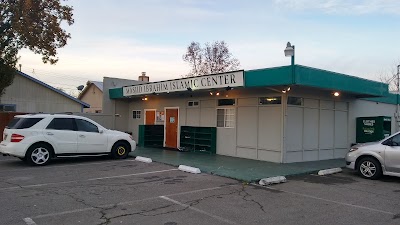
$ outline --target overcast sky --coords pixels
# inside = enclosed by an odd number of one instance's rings
[[[178,78],[189,71],[189,67],[183,62],[182,57],[189,43],[194,40],[201,43],[225,40],[233,54],[241,63],[241,67],[246,70],[286,65],[290,64],[290,58],[285,57],[283,51],[288,40],[296,47],[296,63],[370,79],[378,80],[379,75],[392,69],[400,62],[400,1],[395,0],[207,0],[70,0],[65,3],[73,6],[75,23],[65,29],[73,35],[67,46],[59,50],[59,62],[55,65],[44,65],[41,61],[41,56],[33,54],[26,50],[20,51],[22,71],[48,83],[53,86],[72,89],[88,80],[96,80],[101,81],[104,76],[135,79],[145,70],[152,81]]]

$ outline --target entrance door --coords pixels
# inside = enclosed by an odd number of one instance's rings
[[[177,143],[178,133],[178,108],[168,108],[166,109],[165,124],[165,147],[173,148],[177,148],[178,147]]]
[[[145,110],[145,125],[154,125],[156,120],[156,110],[150,109],[152,110]]]

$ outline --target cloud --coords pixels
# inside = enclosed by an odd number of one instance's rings
[[[325,13],[334,14],[393,14],[400,15],[400,1],[396,0],[357,0],[353,1],[347,0],[316,0],[312,1],[308,0],[275,0],[275,4],[279,7],[287,8],[298,11],[314,10],[321,11]]]

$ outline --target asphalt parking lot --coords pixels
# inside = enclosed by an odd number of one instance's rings
[[[289,177],[288,182],[268,187],[263,187],[209,174],[192,174],[183,172],[174,167],[158,163],[147,164],[130,159],[124,160],[114,160],[100,158],[59,160],[45,167],[30,167],[18,159],[0,156],[0,224],[42,225],[103,224],[156,224],[169,225],[192,224],[360,224],[400,224],[400,178],[385,177],[377,181],[365,180],[346,170],[342,173],[323,177],[312,175]]]

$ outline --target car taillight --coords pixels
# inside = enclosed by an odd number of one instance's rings
[[[24,136],[17,134],[12,134],[11,137],[11,142],[19,142],[23,140],[24,138]]]

